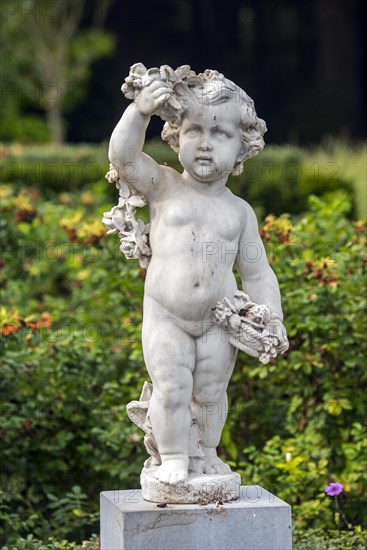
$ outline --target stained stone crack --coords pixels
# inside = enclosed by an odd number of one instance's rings
[[[133,534],[139,534],[159,528],[163,528],[168,527],[172,528],[180,526],[187,526],[193,523],[197,520],[197,514],[194,514],[187,511],[181,512],[176,512],[173,518],[171,514],[160,514],[151,524],[145,525],[137,525],[133,530]],[[177,521],[180,517],[185,518],[185,521]],[[163,522],[167,517],[168,522]]]
[[[120,522],[117,516],[115,514],[115,519],[118,525],[122,535],[123,535],[123,527]]]

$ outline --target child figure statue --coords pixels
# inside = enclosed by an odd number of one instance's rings
[[[239,494],[222,487],[229,479],[236,482],[240,480],[216,454],[226,416],[226,392],[239,348],[265,362],[286,350],[288,345],[284,327],[278,283],[266,257],[254,212],[247,202],[233,194],[226,186],[228,174],[241,174],[244,161],[260,152],[264,145],[265,122],[257,117],[252,100],[244,91],[216,71],[209,70],[197,75],[187,65],[174,70],[167,66],[147,70],[141,63],[133,66],[121,90],[133,101],[123,114],[112,134],[109,150],[111,170],[107,176],[120,190],[120,204],[104,215],[104,221],[111,232],[118,232],[121,239],[121,249],[129,258],[136,257],[146,268],[142,338],[144,357],[152,385],[145,385],[140,401],[128,405],[129,416],[146,431],[145,442],[151,457],[145,464],[141,479],[144,499],[160,502],[193,502],[210,501],[211,497],[201,492],[206,480],[214,480],[215,499],[226,500],[237,498]],[[161,137],[177,152],[183,168],[182,173],[158,164],[142,151],[150,117],[156,114],[166,121]],[[150,227],[135,219],[135,208],[148,202],[150,211]],[[233,271],[234,266],[241,277],[244,292],[238,290]]]

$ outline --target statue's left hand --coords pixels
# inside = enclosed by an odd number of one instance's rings
[[[282,354],[286,352],[289,348],[289,344],[286,330],[283,324],[278,315],[272,313],[269,323],[266,323],[266,327],[271,335],[276,337],[279,343],[275,347],[278,354]]]

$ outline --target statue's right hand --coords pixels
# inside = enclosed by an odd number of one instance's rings
[[[136,105],[138,109],[143,115],[150,116],[156,113],[164,102],[166,102],[170,97],[172,93],[172,89],[165,81],[161,80],[154,80],[149,84],[142,88],[135,100]]]

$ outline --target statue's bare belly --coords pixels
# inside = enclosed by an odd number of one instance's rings
[[[209,197],[199,197],[195,196],[186,201],[184,196],[175,200],[166,200],[162,210],[158,206],[151,211],[152,218],[151,235],[152,257],[148,270],[145,285],[145,293],[157,301],[170,312],[182,319],[196,321],[206,321],[212,318],[212,309],[223,296],[232,296],[237,287],[233,271],[241,225],[231,206],[224,206],[220,199]]]

